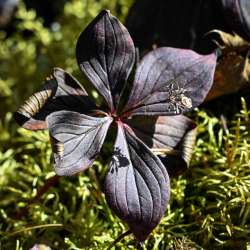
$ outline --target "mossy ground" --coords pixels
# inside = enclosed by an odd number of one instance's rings
[[[131,2],[123,0],[72,0],[67,3],[59,20],[50,27],[44,27],[42,19],[32,10],[27,11],[21,2],[16,14],[16,31],[7,38],[4,32],[0,33],[1,44],[0,49],[0,176],[0,249],[26,250],[38,243],[43,243],[54,249],[105,249],[126,229],[126,225],[113,215],[106,202],[101,188],[107,167],[107,161],[102,158],[97,159],[92,168],[81,174],[73,177],[62,177],[38,200],[31,202],[27,210],[20,217],[20,214],[48,179],[54,176],[52,165],[51,151],[47,132],[31,132],[18,127],[13,120],[12,113],[24,99],[38,87],[54,66],[59,66],[72,73],[84,82],[77,68],[74,49],[77,37],[92,18],[103,8],[108,8],[123,21]],[[223,102],[221,102],[221,113],[214,112],[206,108],[201,108],[190,115],[198,122],[198,137],[190,168],[184,175],[172,179],[171,201],[165,216],[144,245],[143,249],[244,249],[250,249],[250,110],[249,99],[238,96],[234,97],[241,103],[241,109],[235,106],[224,112]],[[116,245],[115,250],[135,249],[136,242],[129,236]],[[111,149],[110,145],[106,145],[105,155],[108,155]],[[93,97],[98,98],[95,92],[92,92]]]

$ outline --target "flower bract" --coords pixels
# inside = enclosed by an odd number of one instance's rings
[[[55,68],[51,77],[47,78],[41,89],[29,98],[18,110],[15,114],[17,122],[25,128],[33,130],[49,129],[53,152],[55,172],[59,175],[73,175],[90,167],[100,152],[109,128],[112,122],[116,126],[117,133],[113,151],[113,155],[108,167],[104,185],[104,191],[108,204],[117,216],[126,222],[138,241],[144,241],[160,221],[165,212],[170,196],[170,184],[169,175],[182,170],[186,167],[190,159],[195,137],[195,124],[182,114],[191,110],[202,103],[212,85],[216,61],[216,54],[200,55],[190,50],[163,47],[156,49],[144,56],[136,68],[133,82],[127,101],[123,106],[125,87],[132,70],[135,66],[135,47],[127,29],[108,11],[104,10],[93,20],[81,34],[77,42],[76,55],[80,69],[84,75],[104,99],[105,104],[100,107],[93,102],[85,90],[73,76],[61,69]]]

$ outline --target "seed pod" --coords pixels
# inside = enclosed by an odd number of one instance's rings
[[[226,20],[234,32],[241,36],[247,40],[250,40],[250,1],[248,0],[221,0],[222,7],[225,15]]]

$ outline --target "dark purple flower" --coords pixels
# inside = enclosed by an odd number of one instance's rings
[[[24,127],[31,130],[48,129],[50,134],[54,156],[55,166],[55,172],[59,175],[72,175],[89,168],[99,154],[110,124],[114,123],[117,127],[117,134],[112,158],[107,173],[104,186],[104,191],[108,203],[117,216],[126,222],[135,236],[140,241],[144,241],[150,233],[157,225],[164,214],[170,195],[170,184],[168,170],[174,172],[175,165],[180,170],[185,166],[189,160],[194,142],[194,123],[180,114],[190,110],[199,105],[204,99],[212,84],[216,60],[215,54],[203,56],[192,51],[165,47],[156,49],[145,56],[137,67],[132,88],[126,104],[121,107],[121,97],[135,60],[135,50],[133,42],[126,28],[114,17],[107,11],[102,11],[88,26],[79,37],[76,48],[76,57],[81,70],[105,100],[107,107],[97,107],[91,100],[84,89],[72,76],[61,69],[55,68],[51,78],[47,79],[43,87],[26,101],[16,113],[16,120]],[[157,155],[169,153],[161,160]]]

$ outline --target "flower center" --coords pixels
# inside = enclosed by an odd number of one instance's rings
[[[112,113],[110,114],[109,114],[113,119],[115,122],[120,121],[121,121],[120,116],[119,117],[116,113]]]

